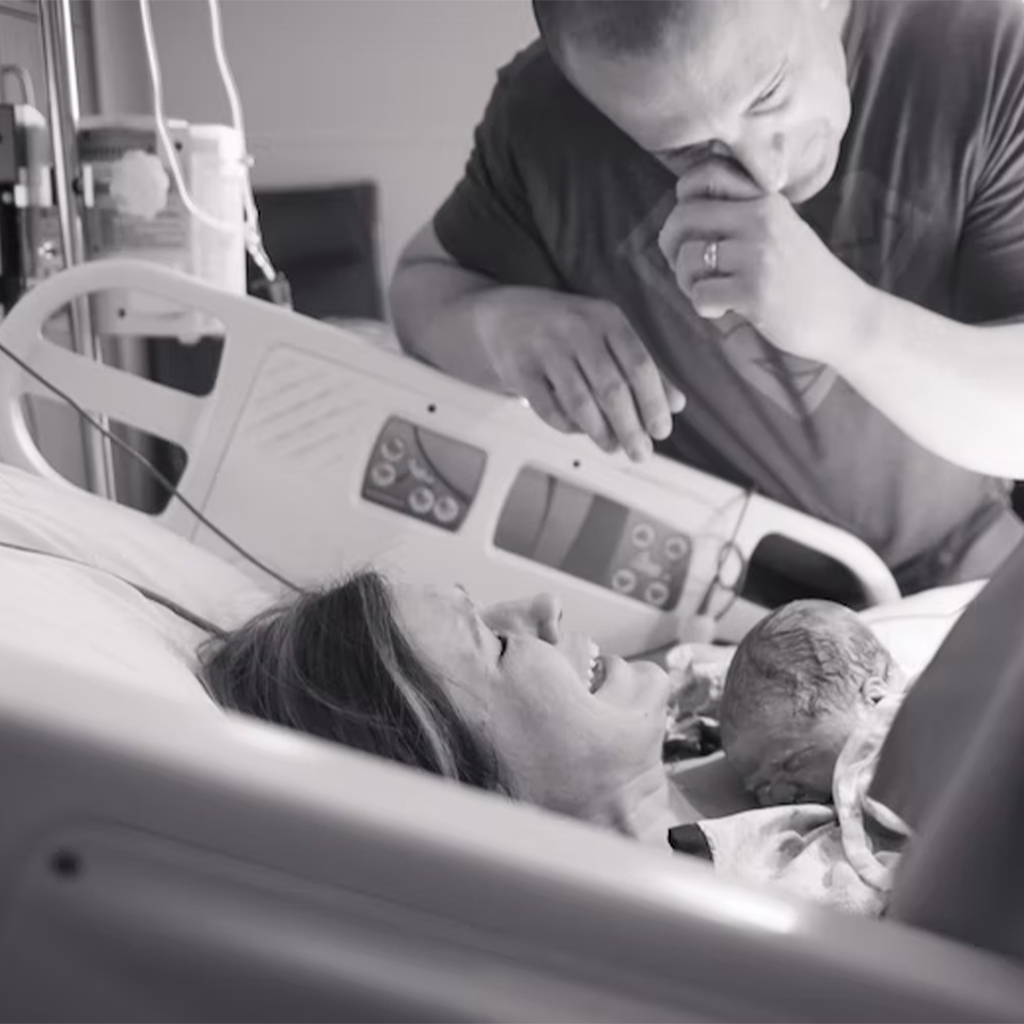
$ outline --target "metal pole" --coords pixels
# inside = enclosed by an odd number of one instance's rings
[[[52,142],[56,196],[65,266],[69,267],[84,261],[84,247],[74,183],[78,173],[77,148],[77,131],[80,115],[77,67],[70,0],[39,0],[40,19],[47,86],[49,124]],[[116,491],[111,443],[107,437],[83,422],[83,439],[88,485],[95,493],[116,501]],[[92,329],[88,299],[79,299],[70,304],[71,347],[79,354],[98,361],[102,359],[102,351]],[[103,428],[110,429],[106,417],[96,416]]]

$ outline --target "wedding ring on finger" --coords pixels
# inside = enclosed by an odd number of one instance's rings
[[[719,272],[719,244],[717,240],[710,240],[705,243],[703,250],[702,258],[703,267],[709,276],[717,276]]]

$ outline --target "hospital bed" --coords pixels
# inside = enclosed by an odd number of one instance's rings
[[[518,401],[468,386],[368,340],[373,332],[338,329],[249,298],[233,296],[149,263],[105,259],[76,267],[40,284],[17,303],[4,324],[5,343],[23,360],[90,410],[179,445],[189,456],[178,490],[206,518],[273,571],[300,585],[363,560],[423,582],[464,584],[478,601],[493,602],[548,589],[560,594],[569,615],[606,647],[627,655],[673,641],[707,601],[722,637],[739,637],[763,610],[729,592],[766,538],[827,559],[868,606],[900,596],[889,570],[872,550],[846,532],[660,456],[640,466],[603,454],[586,438],[556,434]],[[210,396],[187,394],[88,360],[46,341],[57,314],[76,298],[130,294],[149,295],[155,333],[162,315],[176,309],[197,310],[225,340],[220,372]],[[0,459],[53,479],[60,479],[31,440],[21,394],[50,394],[43,384],[22,372],[0,374]],[[158,519],[164,527],[247,568],[252,566],[181,503],[172,501]]]
[[[215,708],[193,674],[201,629],[137,589],[143,587],[227,629],[279,595],[276,585],[219,557],[217,545],[171,508],[158,523],[48,477],[13,408],[25,378],[3,369],[3,455],[23,466],[0,466],[0,1004],[3,1020],[645,1020],[1019,1020],[1024,1014],[1024,973],[1018,965],[891,923],[856,919],[716,878],[707,865]],[[23,331],[52,302],[110,282],[114,266],[76,269],[0,326],[0,343],[16,347],[93,409],[185,441],[187,429],[199,430],[204,443],[182,483],[214,520],[256,544],[261,536],[229,499],[267,501],[263,513],[327,546],[318,563],[314,544],[268,543],[259,553],[298,578],[317,579],[352,562],[343,540],[299,514],[309,489],[294,506],[273,491],[300,478],[281,453],[270,476],[238,425],[276,346],[331,362],[332,331],[250,300],[221,298],[183,285],[178,295],[204,300],[221,319],[252,332],[254,350],[226,356],[223,373],[248,372],[245,387],[227,388],[183,412],[139,379],[108,391],[105,368],[74,368]],[[512,404],[487,410],[493,424],[520,423]],[[891,623],[904,605],[890,602],[873,611]],[[155,278],[132,268],[130,281],[156,288]],[[636,473],[635,501],[645,500],[644,475]],[[530,583],[557,577],[535,568]],[[390,363],[400,383],[407,363]],[[458,412],[439,426],[455,432]]]

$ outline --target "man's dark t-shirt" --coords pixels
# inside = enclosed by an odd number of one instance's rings
[[[686,393],[688,404],[661,452],[845,528],[871,545],[893,569],[905,591],[957,579],[964,551],[984,533],[999,534],[986,563],[968,566],[973,576],[990,572],[1023,534],[1009,511],[1008,484],[961,470],[917,445],[827,367],[780,353],[747,324],[727,334],[698,316],[679,290],[657,243],[658,232],[674,205],[674,177],[576,92],[537,42],[500,72],[464,176],[433,221],[440,243],[460,264],[505,284],[544,287],[616,301],[666,374]],[[854,0],[844,34],[853,111],[834,177],[827,187],[798,210],[833,252],[871,285],[962,322],[984,322],[1024,315],[1024,7],[1019,0]]]

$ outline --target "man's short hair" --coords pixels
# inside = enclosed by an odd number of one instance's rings
[[[610,57],[645,55],[657,50],[662,44],[670,27],[676,25],[691,8],[694,0],[533,0],[533,11],[541,35],[549,49],[556,58],[562,54],[567,41],[584,46],[591,46]]]
[[[789,603],[759,622],[741,642],[728,669],[720,710],[723,731],[735,732],[756,723],[767,724],[780,712],[796,724],[813,722],[832,712],[847,711],[863,698],[863,688],[872,678],[886,682],[896,669],[893,657],[872,632],[852,611],[832,602],[808,600]]]

